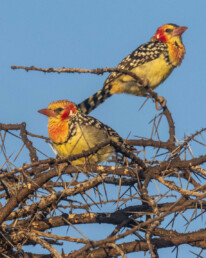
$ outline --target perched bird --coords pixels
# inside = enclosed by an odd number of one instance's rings
[[[165,24],[159,28],[149,42],[143,44],[122,60],[117,67],[122,69],[126,69],[134,73],[139,77],[148,83],[148,86],[154,89],[166,79],[176,67],[180,65],[183,59],[185,52],[185,48],[182,42],[181,35],[188,28],[184,26],[181,27],[174,24]],[[102,89],[90,97],[79,104],[78,106],[82,112],[87,114],[89,113],[113,94],[118,94],[125,93],[140,96],[146,96],[146,90],[142,87],[140,88],[135,79],[128,75],[116,72],[112,72],[108,77],[105,82]]]
[[[39,110],[40,113],[48,116],[48,132],[49,136],[53,143],[54,148],[56,149],[60,157],[68,157],[69,155],[78,154],[88,150],[98,144],[103,142],[108,139],[112,139],[114,141],[122,144],[128,150],[134,150],[134,147],[123,143],[123,139],[112,129],[106,125],[94,118],[86,115],[80,112],[75,104],[69,101],[65,100],[59,100],[51,103],[47,108]],[[72,162],[72,164],[84,164],[87,160],[91,163],[98,163],[107,160],[115,151],[114,147],[107,145],[99,150],[94,154],[86,158],[81,158]]]

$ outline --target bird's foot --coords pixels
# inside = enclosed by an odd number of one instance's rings
[[[141,78],[141,83],[144,88],[145,88],[149,87],[149,83],[148,79],[144,78]]]
[[[157,110],[160,110],[166,106],[167,101],[164,97],[160,96],[159,95],[157,99],[159,100],[155,101],[155,105]]]

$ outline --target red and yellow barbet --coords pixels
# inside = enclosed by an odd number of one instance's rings
[[[66,100],[59,100],[51,103],[47,108],[39,110],[40,113],[48,116],[48,132],[49,136],[53,143],[54,148],[56,149],[60,157],[67,157],[70,155],[79,154],[90,149],[100,143],[105,142],[105,140],[110,139],[114,141],[122,144],[122,146],[128,150],[134,150],[133,146],[128,145],[124,143],[122,138],[112,129],[106,125],[94,118],[80,112],[77,107],[74,103]],[[72,162],[73,164],[98,163],[107,160],[111,155],[115,153],[115,149],[111,145],[106,145],[99,150],[95,153],[85,158],[81,158]]]
[[[117,67],[122,69],[126,69],[134,73],[139,77],[146,80],[148,82],[148,86],[154,89],[166,79],[176,67],[180,65],[184,57],[185,52],[185,48],[182,42],[181,35],[188,28],[184,26],[181,27],[174,24],[165,24],[159,28],[149,42],[143,44],[122,60]],[[126,93],[138,96],[145,96],[146,92],[142,87],[141,89],[134,79],[130,75],[114,72],[112,72],[106,80],[102,89],[78,105],[81,112],[88,114],[101,103],[114,94]]]

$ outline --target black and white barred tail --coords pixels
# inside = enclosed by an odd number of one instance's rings
[[[88,114],[112,95],[111,92],[111,85],[109,84],[107,85],[93,95],[86,99],[84,101],[77,105],[78,108],[82,113],[87,114]]]

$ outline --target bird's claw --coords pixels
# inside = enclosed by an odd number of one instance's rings
[[[144,78],[141,78],[141,83],[144,88],[148,87],[149,83],[148,79]]]
[[[156,102],[155,100],[155,105],[157,110],[160,110],[166,106],[167,101],[164,97],[160,96],[159,95]]]

